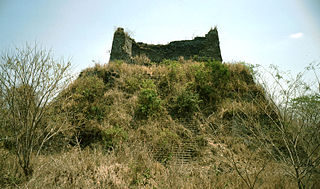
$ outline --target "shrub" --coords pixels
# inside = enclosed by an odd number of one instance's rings
[[[120,76],[118,73],[111,69],[112,70],[108,69],[105,65],[96,64],[93,68],[89,68],[83,71],[79,74],[79,78],[94,77],[96,77],[102,79],[106,86],[106,87],[110,88],[114,87],[116,79],[120,77]]]
[[[224,88],[230,79],[230,72],[227,66],[226,65],[221,63],[222,62],[214,61],[209,61],[207,62],[206,63],[206,67],[209,68],[210,72],[210,82],[212,82],[213,87],[224,89]]]
[[[103,128],[98,124],[101,124],[105,116],[106,111],[108,107],[104,100],[105,100],[103,96],[106,89],[105,84],[102,79],[95,76],[87,76],[83,77],[79,77],[62,95],[69,99],[67,102],[61,102],[60,106],[66,111],[70,111],[68,117],[69,121],[74,127],[73,133],[70,134],[71,139],[75,140],[73,144],[80,142],[81,146],[84,147],[91,144],[91,143],[95,143],[102,138],[102,134]]]
[[[108,151],[112,150],[118,146],[124,141],[128,139],[128,134],[125,130],[121,128],[116,126],[108,128],[106,128],[102,125],[95,122],[91,122],[90,127],[88,124],[87,126],[82,128],[79,133],[77,137],[78,143],[83,148],[89,146],[94,148],[99,147],[100,149],[100,147],[104,150]]]
[[[195,66],[195,81],[194,86],[195,90],[199,93],[201,99],[205,101],[208,101],[210,97],[211,94],[213,94],[214,90],[211,86],[210,81],[209,75],[210,76],[208,71],[202,64]]]
[[[93,120],[91,119],[101,120],[103,119],[106,106],[102,103],[103,97],[102,99],[105,89],[105,85],[103,81],[99,78],[95,76],[89,76],[87,77],[81,77],[71,86],[70,103],[71,107],[67,107],[72,110],[75,120],[72,120],[73,123],[80,122],[87,120]]]
[[[179,69],[181,65],[180,64],[179,62],[175,61],[171,61],[169,65],[168,64],[169,70],[168,77],[171,82],[176,82],[178,81],[179,71],[181,71],[181,69]]]
[[[154,84],[152,80],[145,80],[142,84],[142,88],[139,94],[138,99],[138,104],[137,111],[136,113],[139,118],[143,118],[154,117],[159,115],[162,109],[162,101],[159,97],[156,89],[156,85]]]
[[[111,150],[115,148],[116,146],[121,144],[124,140],[128,139],[128,133],[123,129],[119,127],[112,127],[114,128],[110,128],[103,131],[102,138],[102,142],[104,146],[107,150]]]
[[[170,96],[170,93],[174,93],[176,90],[176,86],[175,86],[180,80],[181,82],[181,71],[182,71],[180,63],[176,61],[169,60],[165,60],[161,63],[165,65],[165,74],[161,77],[159,82],[158,83],[159,93],[160,91],[161,96]]]
[[[169,65],[174,66],[181,64],[180,63],[180,62],[175,60],[165,59],[163,60],[161,60],[163,61],[158,64],[162,65],[171,66]]]
[[[172,106],[171,110],[172,109],[171,113],[173,116],[182,117],[186,117],[190,116],[199,109],[199,104],[201,101],[199,98],[199,94],[193,92],[189,90],[183,89],[177,97],[173,99]]]
[[[140,87],[140,80],[138,78],[134,77],[129,77],[131,78],[127,78],[125,81],[125,91],[131,94],[135,93]]]
[[[207,107],[214,106],[222,99],[222,96],[226,95],[226,87],[229,80],[230,73],[227,66],[223,64],[220,62],[213,61],[209,61],[201,65],[193,67],[195,68],[195,82],[193,87],[195,91],[197,91],[201,100],[206,104],[203,104]]]
[[[142,89],[138,97],[138,116],[146,118],[149,117],[153,117],[159,115],[160,112],[162,108],[162,102],[157,93],[154,89]]]

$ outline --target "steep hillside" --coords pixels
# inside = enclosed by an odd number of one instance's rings
[[[69,112],[69,119],[75,129],[72,137],[78,139],[82,147],[103,143],[107,149],[116,148],[120,142],[144,141],[151,151],[155,152],[160,161],[167,161],[174,152],[175,148],[188,142],[192,144],[192,157],[200,157],[203,149],[207,144],[208,136],[215,131],[214,126],[221,122],[226,130],[235,129],[227,126],[230,119],[232,109],[231,105],[236,102],[238,106],[245,106],[253,99],[259,99],[264,100],[263,90],[256,85],[247,67],[240,64],[223,64],[211,61],[205,62],[195,62],[183,61],[165,61],[158,65],[149,66],[129,64],[122,62],[112,62],[107,65],[97,65],[82,71],[78,79],[70,85],[68,89],[62,94],[62,98],[68,99],[62,106],[64,111]]]
[[[209,60],[203,61],[180,60],[178,61],[166,60],[156,64],[142,58],[131,64],[121,61],[115,61],[105,65],[97,65],[82,71],[77,79],[52,102],[52,113],[61,121],[55,123],[66,125],[63,131],[46,144],[42,154],[36,157],[33,163],[35,169],[32,178],[26,181],[19,180],[19,173],[6,172],[2,178],[3,186],[11,187],[15,184],[28,188],[61,188],[161,188],[240,188],[254,186],[265,188],[294,187],[295,185],[279,167],[282,163],[266,158],[269,148],[262,148],[252,131],[258,129],[276,135],[280,133],[272,126],[280,120],[275,106],[267,100],[263,88],[256,84],[249,68],[243,64],[226,64]],[[18,166],[9,160],[11,156],[7,148],[2,148],[1,154],[7,158],[2,166],[12,170]]]

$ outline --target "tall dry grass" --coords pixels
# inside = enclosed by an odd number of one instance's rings
[[[295,184],[281,168],[283,164],[274,160],[269,160],[263,151],[251,145],[249,138],[244,137],[247,133],[243,127],[234,121],[234,112],[240,115],[244,110],[247,116],[259,119],[263,117],[264,112],[252,103],[253,97],[262,100],[260,105],[267,107],[264,89],[254,83],[250,70],[242,64],[225,64],[229,72],[228,81],[225,86],[219,86],[209,93],[199,94],[203,89],[200,82],[208,81],[208,87],[216,86],[212,80],[214,72],[208,72],[208,68],[204,63],[181,59],[177,61],[166,61],[157,65],[129,64],[120,61],[112,62],[107,65],[97,65],[82,72],[79,78],[72,83],[61,95],[69,100],[60,104],[60,111],[68,111],[68,122],[73,128],[53,139],[48,148],[60,141],[65,141],[59,148],[33,157],[34,173],[29,180],[22,178],[21,171],[17,167],[11,153],[2,146],[1,151],[1,187],[8,188],[18,187],[23,188],[244,188],[251,187],[253,182],[255,188],[296,188]],[[141,90],[154,90],[157,98],[161,100],[159,112],[145,117],[137,116],[138,107],[141,102]],[[175,147],[187,141],[193,141],[197,146],[195,155],[189,163],[181,164],[181,159],[172,155]],[[186,122],[196,125],[201,142],[185,126]],[[156,158],[160,148],[164,159]],[[207,95],[211,100],[201,99],[202,95]],[[213,93],[221,89],[218,97]],[[252,184],[247,185],[246,180]]]

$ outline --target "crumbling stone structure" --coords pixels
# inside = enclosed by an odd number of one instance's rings
[[[110,60],[122,60],[131,61],[133,57],[142,55],[146,55],[152,62],[160,62],[164,59],[171,59],[176,60],[181,56],[187,59],[193,58],[195,56],[210,58],[214,59],[218,61],[222,61],[220,49],[218,33],[217,28],[212,29],[203,37],[196,37],[192,40],[173,41],[166,45],[158,45],[148,44],[137,42],[133,39],[125,32],[123,28],[119,28],[115,31],[114,35],[111,53],[110,56]]]

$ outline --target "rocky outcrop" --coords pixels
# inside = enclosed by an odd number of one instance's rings
[[[110,56],[110,60],[125,60],[130,62],[134,56],[138,56],[145,55],[153,62],[160,62],[164,59],[171,59],[175,60],[182,56],[186,59],[192,58],[195,56],[210,58],[214,59],[218,61],[222,61],[218,33],[217,28],[212,29],[203,37],[196,37],[192,40],[173,41],[166,45],[158,45],[148,44],[140,42],[136,42],[125,32],[123,28],[119,28],[115,31],[114,35],[111,53]]]

